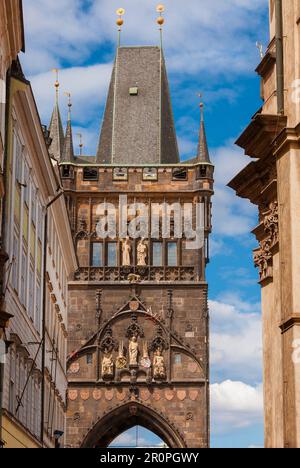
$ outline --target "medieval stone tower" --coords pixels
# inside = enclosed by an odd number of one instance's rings
[[[208,259],[208,239],[211,229],[211,197],[213,193],[213,166],[210,162],[202,114],[197,156],[191,160],[180,163],[163,52],[160,47],[119,47],[112,75],[98,149],[96,157],[74,156],[71,117],[64,138],[58,107],[54,109],[51,126],[53,154],[59,161],[80,268],[69,285],[69,349],[68,372],[69,377],[67,442],[69,447],[107,447],[121,432],[140,424],[161,437],[170,448],[192,447],[209,447],[209,327],[205,270]],[[183,209],[185,205],[204,207],[204,242],[201,248],[189,250],[187,237],[177,238],[175,214],[171,214],[169,234],[164,236],[163,213],[159,213],[160,225],[154,237],[151,214],[164,202],[170,205],[176,204]],[[128,206],[133,203],[144,204],[149,211],[148,236],[135,239],[121,234],[120,196],[127,197]],[[109,222],[117,220],[116,233],[104,238],[99,236],[99,224],[105,214]],[[130,224],[132,214],[129,209],[127,223]],[[99,207],[103,204],[108,207],[102,213]]]

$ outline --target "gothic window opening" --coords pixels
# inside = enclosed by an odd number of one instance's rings
[[[110,267],[117,267],[118,265],[118,260],[117,243],[115,242],[109,242],[107,245],[107,266]]]
[[[175,242],[169,242],[167,245],[167,265],[171,267],[175,267],[178,266],[178,254],[177,243]]]
[[[154,267],[162,267],[163,265],[163,246],[162,242],[153,242],[152,247],[152,263]]]
[[[102,267],[104,266],[103,257],[103,243],[94,242],[93,244],[92,242],[92,266],[95,267]]]

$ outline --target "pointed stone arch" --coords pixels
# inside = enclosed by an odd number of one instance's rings
[[[107,448],[119,435],[137,425],[149,430],[158,436],[167,444],[169,448],[186,448],[184,437],[176,428],[162,413],[158,413],[149,406],[146,406],[140,402],[132,401],[117,407],[106,414],[93,425],[86,435],[81,445],[81,448]]]

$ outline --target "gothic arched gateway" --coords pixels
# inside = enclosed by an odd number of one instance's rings
[[[162,439],[169,448],[185,448],[186,444],[184,440],[183,435],[179,433],[163,415],[156,412],[150,407],[140,402],[136,401],[121,405],[114,409],[102,418],[89,430],[82,443],[81,448],[100,448],[107,447],[121,434],[127,430],[138,425],[147,429],[155,434]]]

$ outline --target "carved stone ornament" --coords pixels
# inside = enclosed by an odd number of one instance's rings
[[[78,374],[80,370],[80,366],[79,362],[76,362],[72,363],[68,371],[69,374]]]
[[[104,355],[102,361],[102,378],[104,379],[109,378],[113,378],[114,374],[114,364],[113,357],[112,353],[104,353]]]
[[[138,337],[142,338],[144,337],[144,333],[143,329],[138,323],[138,319],[136,314],[133,314],[131,318],[131,323],[127,329],[126,336],[126,337],[130,339],[133,337],[139,338]]]
[[[150,346],[150,350],[153,352],[157,351],[159,348],[162,352],[168,349],[168,344],[164,337],[164,333],[162,328],[161,327],[157,327],[156,335],[155,336]]]
[[[164,357],[162,354],[161,348],[158,348],[156,352],[155,353],[153,361],[153,376],[155,380],[162,380],[166,379],[166,369]]]
[[[148,345],[147,341],[144,341],[143,344],[143,355],[140,362],[141,367],[145,369],[150,369],[151,367],[151,361],[149,355],[148,349]]]
[[[278,204],[275,200],[275,202],[273,202],[269,205],[269,209],[264,215],[264,228],[265,232],[267,235],[272,247],[278,242],[279,234],[279,221],[278,208]]]
[[[124,346],[123,341],[122,341],[119,346],[119,352],[118,356],[116,360],[116,366],[117,370],[122,370],[127,368],[127,359],[124,355]]]
[[[272,249],[278,242],[279,238],[279,222],[278,205],[277,201],[270,203],[268,210],[266,210],[261,212],[265,236],[265,239],[260,242],[260,247],[254,251],[253,257],[255,266],[259,269],[260,281],[264,281],[264,280],[273,276]]]
[[[131,256],[132,248],[131,241],[129,237],[127,237],[122,243],[122,265],[125,267],[130,267],[131,265]]]
[[[68,399],[71,401],[76,401],[78,397],[78,391],[76,390],[69,390],[68,393]]]
[[[108,327],[105,332],[105,334],[103,339],[101,342],[100,346],[100,350],[104,353],[111,353],[118,350],[118,343],[113,337],[113,332],[111,328],[112,327]]]
[[[269,240],[265,240],[260,243],[260,248],[256,249],[254,252],[254,262],[255,266],[259,269],[260,280],[262,281],[269,277],[272,277],[272,260],[271,245],[271,241]]]

